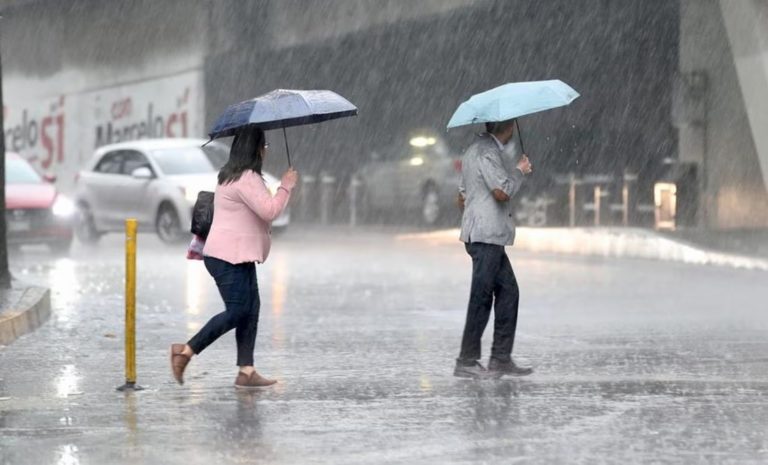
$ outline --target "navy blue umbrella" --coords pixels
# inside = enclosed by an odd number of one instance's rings
[[[211,140],[222,137],[232,136],[244,128],[253,127],[265,130],[282,128],[284,135],[289,167],[291,164],[285,128],[300,125],[311,124],[344,117],[357,115],[358,111],[357,107],[341,96],[329,90],[291,90],[277,89],[261,96],[229,106],[217,119],[209,135]]]

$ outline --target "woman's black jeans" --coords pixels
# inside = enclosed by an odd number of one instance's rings
[[[255,265],[254,263],[245,263],[234,265],[219,259],[205,256],[203,261],[208,271],[214,279],[224,302],[226,310],[212,317],[207,323],[188,343],[194,353],[198,354],[222,335],[236,327],[237,357],[237,366],[253,366],[253,356],[259,316],[260,303]]]

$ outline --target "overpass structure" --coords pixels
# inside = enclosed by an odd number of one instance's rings
[[[300,0],[259,0],[221,4],[210,0],[72,0],[6,0],[0,7],[4,17],[2,42],[7,146],[59,176],[61,187],[71,185],[77,170],[97,146],[125,138],[202,136],[213,117],[227,104],[277,87],[334,88],[362,107],[361,116],[353,122],[298,131],[293,141],[316,152],[305,160],[304,170],[327,169],[346,176],[366,156],[360,150],[389,142],[414,126],[440,127],[456,105],[468,95],[503,82],[558,77],[574,85],[586,97],[567,109],[525,121],[541,155],[541,172],[638,172],[645,192],[663,170],[662,161],[672,158],[698,166],[700,226],[719,229],[768,227],[768,0],[649,0],[641,2],[587,1],[593,8],[568,0],[425,0],[415,3],[405,0],[377,0],[309,2]],[[681,75],[683,103],[675,106],[671,89],[675,70]],[[493,50],[504,50],[505,60],[496,59]]]
[[[646,194],[664,159],[674,156],[676,131],[670,122],[671,78],[677,68],[678,2],[655,0],[617,2],[557,0],[325,0],[263,0],[223,2],[212,0],[8,0],[0,3],[6,126],[6,146],[35,163],[40,170],[57,174],[59,187],[65,191],[73,185],[77,170],[100,145],[132,138],[203,136],[209,124],[226,105],[278,88],[331,88],[352,100],[361,110],[358,118],[296,131],[291,141],[313,153],[300,161],[304,173],[334,172],[342,186],[375,149],[385,149],[407,140],[411,131],[425,129],[441,131],[459,152],[476,128],[458,129],[445,134],[445,123],[456,106],[470,95],[506,82],[560,78],[588,97],[570,107],[525,119],[531,149],[539,161],[540,173],[611,174],[618,178],[626,168],[637,174]]]
[[[676,101],[678,134],[678,155],[681,162],[695,164],[699,169],[700,187],[699,224],[712,229],[743,229],[768,228],[768,81],[768,0],[680,0],[680,34],[679,55],[681,83]]]
[[[728,38],[730,43],[739,85],[744,99],[744,104],[764,181],[768,181],[768,0],[720,0],[720,5]]]

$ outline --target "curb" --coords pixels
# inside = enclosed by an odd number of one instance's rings
[[[668,238],[653,231],[636,228],[537,228],[519,227],[517,231],[514,249],[531,252],[622,258],[637,258],[676,262],[690,264],[723,266],[741,269],[768,271],[768,260],[706,250],[684,242]],[[400,235],[398,239],[417,239],[438,244],[458,242],[459,232],[458,228],[434,232]]]
[[[0,345],[7,345],[11,343],[21,336],[35,330],[48,320],[51,312],[50,297],[50,291],[46,288],[34,286],[24,286],[22,289],[22,294],[16,303],[12,304],[10,308],[0,313]]]

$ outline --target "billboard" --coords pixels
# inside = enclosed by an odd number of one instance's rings
[[[6,150],[18,153],[31,162],[40,173],[56,174],[58,187],[66,192],[72,189],[76,174],[91,157],[95,149],[107,144],[138,139],[173,137],[204,137],[203,71],[195,70],[176,75],[50,97],[15,98],[13,89],[25,89],[23,79],[8,79],[6,83],[8,90],[4,109]]]

